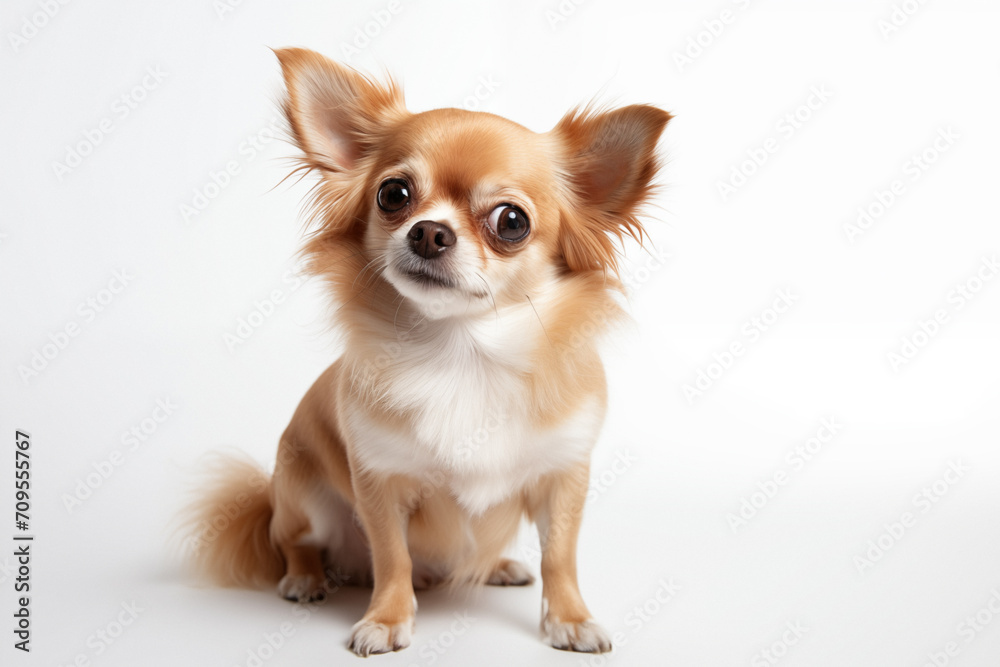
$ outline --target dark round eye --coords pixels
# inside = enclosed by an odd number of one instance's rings
[[[501,204],[492,211],[488,218],[489,227],[498,237],[506,241],[515,242],[526,238],[529,232],[529,222],[525,213],[518,207],[508,204]]]
[[[406,206],[409,202],[410,197],[409,188],[407,182],[402,179],[395,178],[387,180],[381,184],[377,197],[377,203],[380,209],[387,212],[397,212]]]

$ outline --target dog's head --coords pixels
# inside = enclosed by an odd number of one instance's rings
[[[401,298],[426,316],[437,318],[495,308],[500,304],[522,302],[544,281],[579,272],[616,272],[616,241],[627,235],[641,238],[643,232],[636,215],[650,195],[657,164],[655,145],[670,115],[656,107],[637,105],[600,113],[589,109],[570,112],[550,132],[539,134],[493,114],[445,108],[412,115],[405,109],[402,93],[394,83],[382,84],[307,49],[284,49],[277,52],[288,88],[285,110],[295,141],[304,153],[303,166],[320,174],[314,202],[319,227],[307,249],[314,271],[326,275],[344,302],[372,289],[372,302],[381,301],[395,308]]]

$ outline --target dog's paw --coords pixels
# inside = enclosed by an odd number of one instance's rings
[[[488,585],[503,586],[520,586],[529,585],[534,582],[534,578],[525,565],[521,562],[505,558],[501,560],[486,582]]]
[[[368,619],[363,619],[353,626],[349,648],[358,656],[366,657],[372,654],[380,654],[403,649],[411,644],[414,622],[412,617],[403,622],[392,624],[381,623]]]
[[[278,592],[285,599],[298,602],[311,602],[325,600],[327,593],[327,586],[324,578],[311,575],[301,575],[286,574],[280,581],[278,585]]]
[[[561,622],[547,615],[542,622],[542,630],[546,643],[557,649],[577,652],[602,653],[610,651],[612,646],[608,633],[592,619],[577,623]]]

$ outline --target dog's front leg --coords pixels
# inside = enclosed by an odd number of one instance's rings
[[[400,485],[390,483],[391,479],[371,474],[360,473],[354,481],[355,509],[360,518],[369,542],[372,560],[374,588],[369,608],[362,619],[353,627],[350,648],[360,656],[399,650],[410,645],[414,626],[415,600],[412,582],[412,564],[407,545],[406,533],[409,516],[399,498]]]
[[[606,652],[612,648],[608,633],[593,620],[582,598],[577,581],[576,546],[589,480],[589,464],[583,463],[571,469],[550,475],[539,487],[535,505],[535,515],[542,547],[541,571],[543,582],[543,595],[541,628],[547,642],[557,649],[587,652]]]

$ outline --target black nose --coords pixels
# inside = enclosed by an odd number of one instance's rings
[[[424,220],[416,223],[408,232],[408,237],[412,250],[425,259],[435,259],[456,243],[456,236],[452,229],[446,225],[428,220]]]

